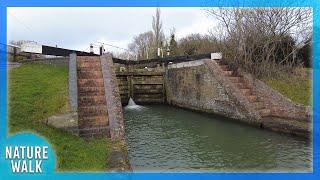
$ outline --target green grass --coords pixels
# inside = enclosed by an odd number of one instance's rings
[[[35,65],[23,65],[18,68],[10,70],[9,75],[9,101],[8,105],[9,115],[9,133],[12,134],[24,131],[31,131],[47,139],[53,148],[57,158],[57,170],[64,171],[101,171],[106,170],[106,164],[109,153],[110,143],[107,139],[98,139],[87,141],[64,131],[47,126],[44,121],[50,116],[67,110],[67,92],[68,72],[67,68],[60,68],[47,65]]]
[[[311,73],[311,69],[301,68],[303,69],[297,69],[294,74],[288,75],[284,75],[283,77],[274,79],[264,79],[265,82],[271,87],[290,99],[294,102],[297,103],[310,106],[311,104],[312,82]]]

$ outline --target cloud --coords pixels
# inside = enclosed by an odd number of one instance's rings
[[[33,40],[42,44],[56,46],[66,48],[82,50],[88,49],[90,43],[97,42],[103,42],[117,46],[127,48],[128,42],[129,44],[135,35],[151,30],[152,17],[155,12],[155,8],[145,7],[138,8],[102,7],[96,8],[92,7],[88,8],[62,8],[16,7],[14,8],[8,8],[7,31],[8,40]],[[201,8],[174,8],[161,8],[161,15],[163,23],[164,32],[169,35],[171,29],[175,27],[177,39],[192,33],[197,33],[206,34],[215,23],[212,19],[207,18],[204,12]],[[109,47],[111,49],[117,49]]]

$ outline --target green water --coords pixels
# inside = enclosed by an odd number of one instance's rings
[[[249,126],[244,124],[233,122],[223,118],[172,107],[160,105],[146,106],[142,109],[124,109],[126,135],[126,139],[128,144],[129,158],[133,170],[140,171],[152,170],[175,171],[188,171],[192,170],[197,171],[311,171],[311,159],[312,151],[310,143],[302,139],[272,132]]]

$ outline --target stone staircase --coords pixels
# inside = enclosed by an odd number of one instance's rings
[[[98,137],[109,136],[109,127],[107,107],[105,92],[103,75],[101,65],[101,61],[99,57],[91,57],[87,56],[81,57],[77,57],[77,70],[78,98],[78,116],[79,134],[80,136],[89,138],[94,137]]]
[[[264,106],[263,102],[260,101],[258,96],[254,94],[252,89],[248,86],[243,79],[243,77],[239,75],[235,72],[231,70],[230,69],[222,60],[218,60],[216,61],[222,70],[225,76],[229,78],[229,79],[236,87],[240,89],[240,90],[243,94],[253,106],[258,113],[259,113],[262,118],[269,116],[271,111],[267,108]]]

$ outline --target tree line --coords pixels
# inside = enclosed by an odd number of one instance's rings
[[[160,57],[186,55],[192,55],[209,53],[214,52],[222,52],[225,59],[231,67],[236,68],[240,67],[259,76],[268,76],[274,74],[273,69],[278,72],[284,70],[289,70],[295,67],[300,66],[311,67],[312,31],[312,13],[310,9],[306,8],[212,8],[204,9],[203,12],[207,14],[210,19],[219,22],[217,26],[212,28],[212,31],[205,35],[197,34],[191,34],[185,37],[176,37],[174,28],[167,37],[163,32],[160,8],[158,7],[152,21],[152,30],[137,35],[128,46],[130,53],[125,53],[118,55],[121,57],[130,57],[136,59],[148,59]]]

